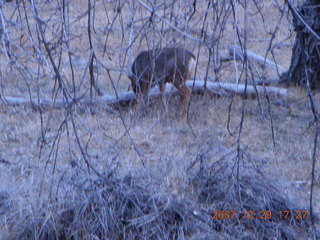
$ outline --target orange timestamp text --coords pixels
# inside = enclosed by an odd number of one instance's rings
[[[286,210],[276,212],[270,211],[266,211],[262,210],[258,211],[232,211],[227,210],[223,211],[212,211],[212,219],[220,220],[225,219],[245,219],[252,220],[256,219],[265,220],[269,220],[273,218],[283,219],[285,220],[286,219],[293,218],[297,220],[302,220],[307,218],[307,211],[305,210],[288,211]]]

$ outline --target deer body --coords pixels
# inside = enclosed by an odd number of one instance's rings
[[[182,119],[186,120],[191,91],[186,84],[186,80],[194,73],[195,67],[195,61],[196,59],[193,53],[183,48],[163,48],[159,49],[155,49],[141,52],[136,58],[132,65],[132,71],[129,77],[131,80],[133,90],[139,103],[144,102],[146,99],[149,89],[155,85],[159,85],[160,90],[162,94],[162,100],[166,108],[166,102],[164,93],[165,89],[165,84],[169,82],[173,84],[178,91],[180,96],[180,102],[182,109]]]

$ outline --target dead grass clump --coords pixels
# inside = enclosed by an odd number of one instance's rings
[[[116,179],[99,181],[90,184],[84,189],[78,189],[70,196],[65,196],[63,202],[56,202],[47,207],[33,207],[33,211],[25,211],[15,215],[7,222],[8,226],[7,240],[12,239],[19,239],[23,240],[36,239],[154,239],[185,239],[189,236],[197,236],[197,239],[203,239],[207,236],[214,236],[214,232],[210,225],[210,216],[206,218],[201,218],[193,214],[193,208],[191,203],[176,200],[174,197],[168,195],[160,194],[144,187],[131,177],[120,180]]]
[[[0,215],[5,214],[10,208],[9,194],[6,192],[0,192]]]
[[[237,167],[235,157],[233,158],[225,159],[215,162],[210,166],[200,166],[200,170],[196,172],[192,180],[196,187],[199,201],[203,204],[212,212],[212,216],[216,225],[219,224],[222,231],[238,239],[243,239],[239,236],[250,233],[252,239],[307,239],[308,233],[308,228],[312,225],[308,211],[305,219],[303,209],[294,204],[286,195],[284,191],[279,188],[251,166],[243,166],[240,160],[239,177],[237,177]],[[230,212],[227,211],[234,211],[234,218]]]
[[[34,205],[28,208],[11,207],[12,215],[7,217],[6,226],[6,240],[16,239],[25,240],[35,239],[39,240],[90,239],[162,239],[284,239],[307,239],[310,222],[309,218],[300,220],[296,219],[296,210],[301,210],[292,203],[276,187],[269,183],[260,175],[252,169],[242,172],[238,185],[235,177],[235,168],[231,161],[221,160],[204,169],[202,165],[192,178],[198,193],[198,203],[187,200],[178,200],[175,196],[162,193],[154,186],[140,180],[144,178],[127,177],[120,179],[113,177],[103,180],[89,181],[83,186],[69,186],[69,191],[59,198],[52,199],[49,204]],[[235,218],[219,217],[215,219],[213,211],[236,211]],[[294,214],[286,218],[279,218],[278,212],[287,210]],[[260,211],[270,211],[273,215],[269,218]]]

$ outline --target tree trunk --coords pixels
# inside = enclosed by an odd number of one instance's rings
[[[294,8],[288,0],[287,2],[292,13],[293,17],[294,30],[297,32],[295,43],[293,48],[290,69],[281,76],[281,81],[289,84],[305,86],[309,82],[311,89],[320,88],[320,47],[319,43],[320,29],[320,9],[319,0],[306,0],[304,4],[298,9],[303,21],[299,17]],[[310,31],[306,25],[308,25],[314,32]]]

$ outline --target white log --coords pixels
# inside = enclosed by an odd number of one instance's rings
[[[277,68],[282,72],[286,71],[286,69],[280,65],[263,57],[248,50],[247,49],[246,53],[248,57],[249,58],[253,59],[261,65],[261,66],[268,65],[272,67]],[[243,60],[243,54],[241,48],[238,46],[233,46],[229,47],[229,54],[231,59],[235,54],[236,59],[241,58],[239,59]]]
[[[0,103],[9,105],[13,106],[20,105],[29,105],[36,108],[62,108],[66,106],[66,102],[62,100],[42,99],[38,102],[38,100],[34,99],[30,100],[30,98],[6,97],[0,96]],[[80,99],[77,103],[87,105],[98,104],[107,104],[112,105],[116,104],[129,102],[135,99],[135,94],[131,91],[117,95],[118,97],[114,95],[108,95],[98,96],[91,99],[87,98]],[[215,94],[220,95],[236,94],[237,95],[243,96],[245,92],[245,85],[243,84],[222,83],[212,82],[207,82],[207,90]],[[287,89],[283,88],[272,87],[266,86],[257,86],[247,85],[246,92],[249,95],[254,96],[258,95],[272,94],[283,97],[287,94]],[[205,92],[204,81],[198,80],[194,81],[190,80],[186,83],[193,92]],[[177,90],[173,86],[172,84],[167,84],[165,94],[177,94]],[[156,87],[149,91],[149,98],[153,98],[159,96],[161,94],[158,88]]]
[[[225,95],[226,93],[230,93],[239,95],[243,96],[245,93],[245,84],[220,83],[214,82],[207,82],[207,88],[215,93]],[[260,94],[258,95],[274,94],[283,97],[287,94],[287,89],[283,88],[274,87],[266,86],[259,86],[253,87],[255,86],[247,84],[246,89],[246,93],[251,95],[255,95]],[[203,85],[203,81],[196,81],[195,87],[196,86],[201,89],[201,85]]]

